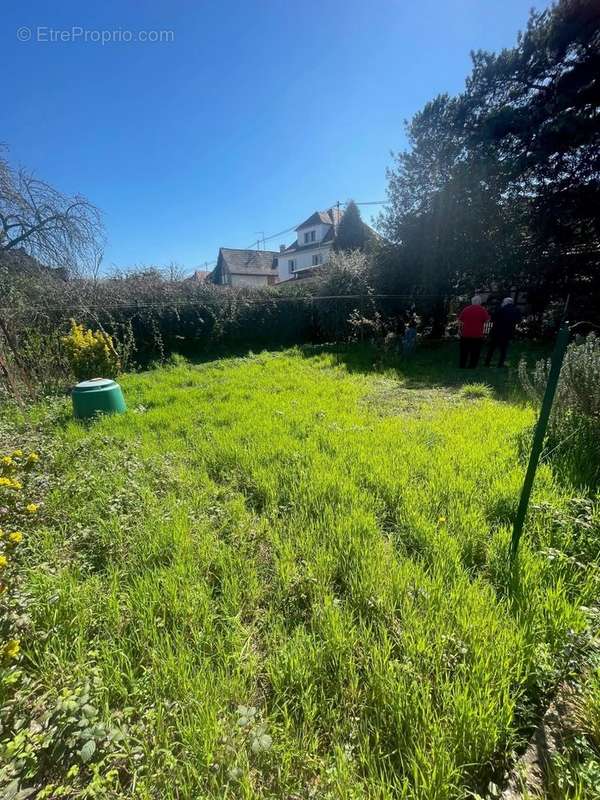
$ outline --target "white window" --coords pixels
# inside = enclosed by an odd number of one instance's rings
[[[316,232],[317,231],[313,230],[304,233],[304,244],[307,244],[311,242],[315,242],[316,240]]]
[[[294,259],[290,259],[289,261],[288,259],[288,268],[290,273],[292,273],[294,271],[295,267],[295,261]]]
[[[322,257],[320,253],[312,256],[312,265],[314,266],[318,265],[322,263]]]

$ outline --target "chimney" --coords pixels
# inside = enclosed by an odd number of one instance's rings
[[[284,244],[280,244],[279,247],[279,252],[281,253],[285,251],[286,247],[286,245]]]

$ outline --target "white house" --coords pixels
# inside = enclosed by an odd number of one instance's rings
[[[223,285],[249,287],[264,286],[309,277],[322,265],[328,262],[343,212],[336,208],[331,208],[325,211],[315,212],[296,228],[296,240],[289,246],[281,245],[279,252],[263,250],[246,250],[220,247],[216,267],[207,279],[214,283]],[[369,235],[376,235],[368,225],[362,223]]]
[[[297,238],[289,247],[282,246],[278,255],[278,282],[309,276],[317,267],[328,261],[335,237],[336,230],[341,217],[341,212],[336,208],[331,208],[326,211],[313,213],[309,218],[296,228]]]

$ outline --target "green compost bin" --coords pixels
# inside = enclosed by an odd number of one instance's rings
[[[118,383],[110,379],[95,378],[78,383],[72,390],[72,396],[74,417],[80,419],[90,418],[100,413],[121,413],[127,410],[121,388]]]

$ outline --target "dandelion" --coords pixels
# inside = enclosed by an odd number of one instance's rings
[[[31,452],[28,456],[27,460],[29,464],[37,463],[39,460],[39,455],[35,452]]]
[[[39,504],[31,503],[26,506],[26,509],[27,513],[31,514],[35,514],[38,510],[39,506],[37,505]]]
[[[1,569],[5,568],[8,564],[8,558],[5,554],[0,554],[0,569]]]
[[[23,539],[23,535],[22,533],[18,531],[13,531],[15,532],[10,533],[8,537],[8,541],[12,544],[19,544]]]
[[[20,458],[23,456],[23,452],[21,449],[17,449],[13,451],[12,456],[12,457],[16,458]]]
[[[446,521],[446,517],[444,516],[440,516],[438,520],[439,525],[440,524],[444,524]]]
[[[22,489],[22,483],[7,477],[0,477],[0,486],[4,486],[11,489]]]
[[[7,643],[4,647],[4,656],[9,659],[14,659],[19,655],[20,649],[20,644],[19,640],[11,639]]]
[[[14,462],[12,457],[7,455],[7,456],[2,457],[1,461],[3,466],[8,467],[14,466]]]

